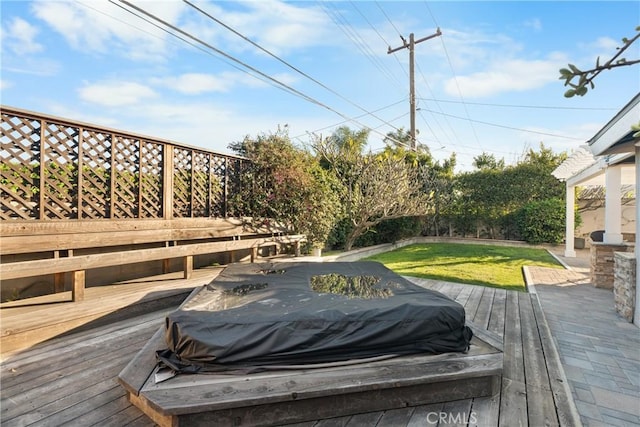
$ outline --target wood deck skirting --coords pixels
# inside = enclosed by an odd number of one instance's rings
[[[435,425],[439,417],[450,417],[448,425],[491,426],[571,426],[580,424],[563,381],[562,368],[536,295],[485,287],[412,279],[417,283],[450,296],[465,306],[467,317],[476,327],[485,329],[504,339],[504,364],[500,392],[492,396],[368,413],[303,423],[298,427],[346,425],[365,426],[414,426]],[[153,313],[50,341],[8,358],[1,365],[2,380],[1,417],[3,426],[34,425],[131,425],[150,426],[154,423],[128,402],[125,391],[117,382],[118,374],[157,330],[167,312]]]

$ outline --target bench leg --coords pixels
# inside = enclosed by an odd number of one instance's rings
[[[85,272],[86,271],[82,270],[72,272],[72,301],[76,302],[84,300],[85,282]]]
[[[163,259],[162,262],[162,272],[163,274],[167,274],[171,272],[170,266],[171,264],[171,259]]]
[[[295,257],[300,257],[301,245],[299,241],[296,241],[294,244]]]
[[[183,259],[183,265],[184,279],[189,279],[192,277],[193,269],[193,256],[185,256]]]
[[[256,247],[252,247],[251,250],[251,263],[254,263],[257,258],[258,252],[258,248]]]
[[[55,273],[54,276],[54,292],[57,293],[64,292],[65,282],[65,273]]]

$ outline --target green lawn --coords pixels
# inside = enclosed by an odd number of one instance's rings
[[[532,248],[446,243],[434,243],[432,244],[419,244],[406,246],[396,250],[372,256],[366,259],[380,262],[397,274],[454,282],[480,285],[525,291],[525,285],[522,269],[523,265],[563,268],[546,250]]]

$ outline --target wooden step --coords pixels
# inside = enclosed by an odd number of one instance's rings
[[[472,340],[468,353],[450,353],[438,355],[413,355],[330,368],[288,370],[242,375],[191,374],[180,375],[156,384],[154,374],[156,367],[155,350],[165,347],[163,327],[154,336],[119,375],[119,381],[127,391],[130,401],[160,426],[226,425],[249,426],[281,425],[325,418],[488,396],[499,393],[503,362],[502,351],[485,341],[481,330]],[[494,336],[487,336],[487,341],[494,341]]]

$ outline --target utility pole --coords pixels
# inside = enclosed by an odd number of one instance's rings
[[[417,40],[414,39],[414,33],[410,34],[409,40],[408,44],[404,37],[400,36],[403,42],[403,45],[393,49],[390,46],[387,53],[390,54],[405,48],[408,48],[409,52],[410,80],[410,127],[411,149],[415,151],[416,149],[416,132],[415,119],[416,107],[415,88],[414,65],[415,62],[414,57],[414,51],[415,45],[422,42],[439,36],[442,34],[438,27],[436,33]]]

